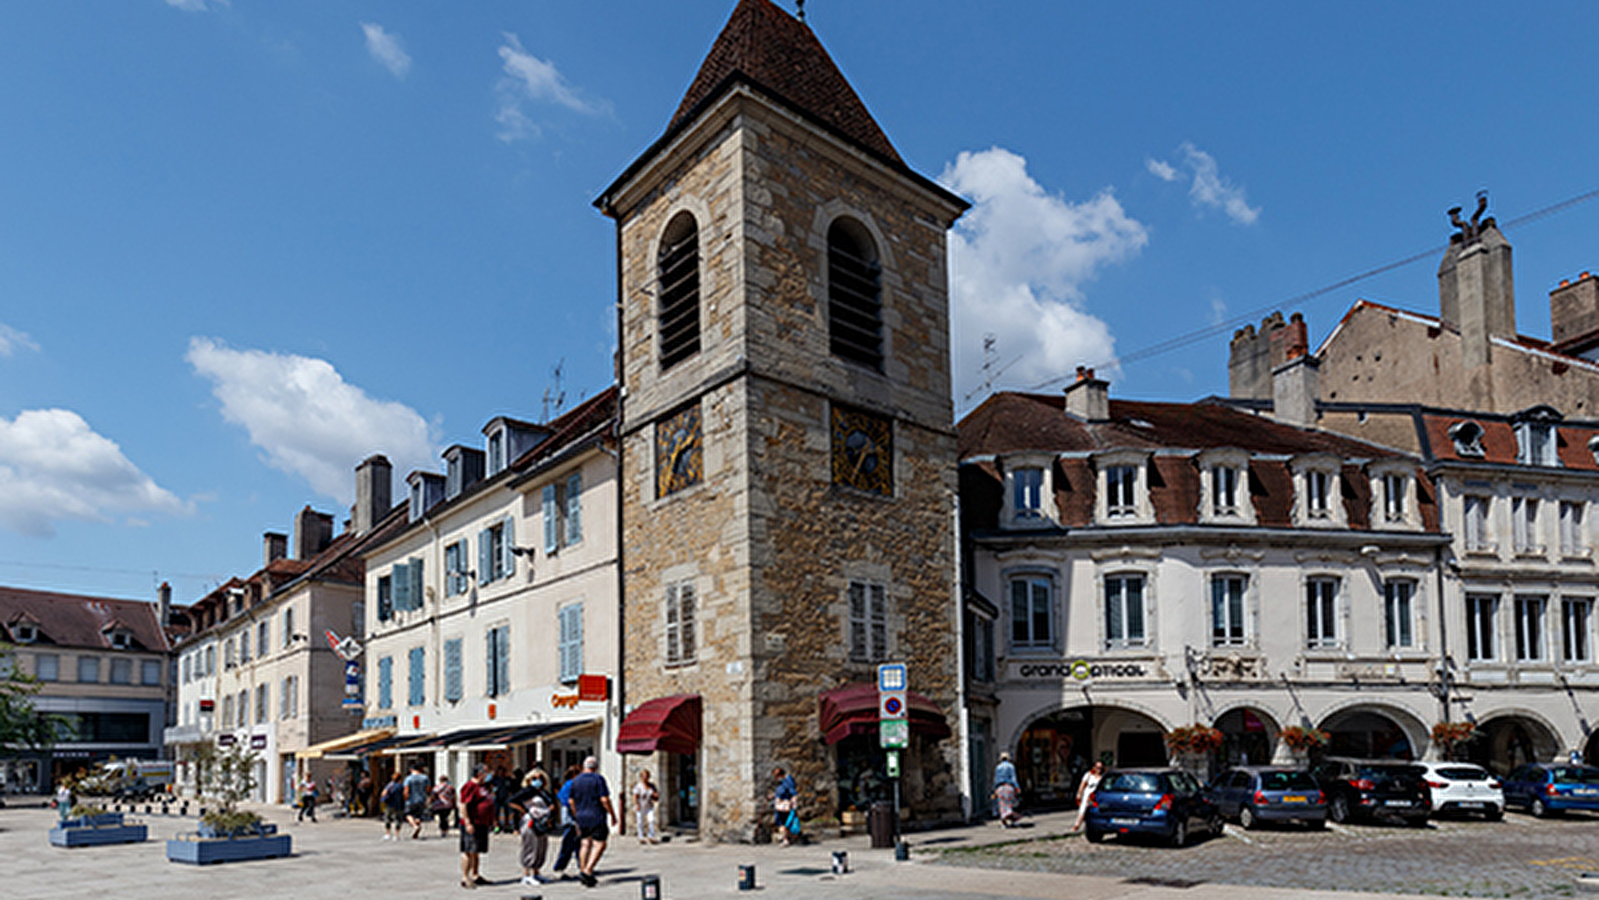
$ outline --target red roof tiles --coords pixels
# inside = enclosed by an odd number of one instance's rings
[[[27,621],[36,625],[39,632],[38,642],[78,648],[110,649],[110,632],[123,627],[130,633],[138,649],[161,653],[168,649],[167,639],[159,625],[155,604],[145,601],[98,597],[0,587],[0,624],[9,628],[14,622]]]

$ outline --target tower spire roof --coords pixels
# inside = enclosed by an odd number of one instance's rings
[[[760,87],[869,150],[893,162],[903,164],[901,158],[807,24],[783,11],[770,0],[741,0],[717,38],[672,119],[667,131],[674,130],[701,106],[741,79]]]

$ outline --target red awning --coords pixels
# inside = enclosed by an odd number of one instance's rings
[[[635,708],[625,719],[620,728],[616,744],[617,751],[623,753],[647,754],[659,751],[687,754],[696,752],[701,736],[702,702],[699,694],[680,694],[647,701]]]
[[[870,683],[854,683],[824,693],[819,696],[819,722],[825,743],[833,744],[851,735],[874,734],[878,731],[878,693],[875,685]],[[943,713],[935,703],[926,697],[913,691],[906,691],[911,732],[936,740],[950,738],[951,731]]]

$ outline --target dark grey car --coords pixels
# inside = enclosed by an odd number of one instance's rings
[[[1320,787],[1307,771],[1293,768],[1262,766],[1243,766],[1224,771],[1213,780],[1207,791],[1223,817],[1236,820],[1246,829],[1251,829],[1263,822],[1289,822],[1315,828],[1323,828],[1327,815],[1325,797]]]

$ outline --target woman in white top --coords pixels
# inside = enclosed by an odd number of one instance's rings
[[[1096,761],[1081,779],[1077,792],[1078,814],[1073,830],[1082,831],[1087,810],[1094,794],[1105,772],[1106,768],[1102,761]]]
[[[640,843],[657,843],[657,803],[660,797],[657,788],[651,781],[651,776],[649,770],[642,770],[632,793],[637,817],[637,832]]]

